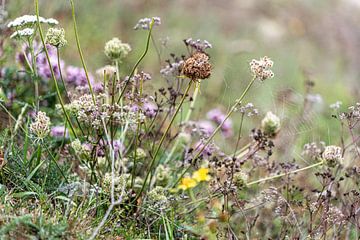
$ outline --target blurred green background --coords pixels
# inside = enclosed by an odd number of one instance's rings
[[[323,140],[329,143],[337,143],[339,139],[339,123],[331,117],[330,104],[339,100],[343,102],[342,109],[359,99],[360,86],[359,82],[360,44],[360,1],[356,0],[221,0],[151,0],[75,0],[80,39],[88,67],[92,72],[108,63],[103,51],[104,44],[114,36],[131,44],[133,50],[126,61],[128,65],[124,67],[123,75],[128,74],[128,70],[143,51],[147,31],[134,31],[133,27],[141,17],[160,16],[163,24],[154,30],[154,39],[160,52],[160,63],[153,45],[149,54],[141,65],[141,69],[152,74],[154,78],[148,92],[152,93],[156,88],[165,84],[159,73],[170,53],[185,54],[186,50],[182,40],[189,37],[208,40],[214,46],[209,52],[214,69],[212,77],[202,83],[197,113],[194,117],[198,119],[211,108],[220,107],[225,111],[242,91],[251,77],[248,64],[253,59],[268,55],[274,62],[274,78],[255,85],[245,101],[252,102],[260,111],[261,115],[254,121],[246,121],[246,131],[257,126],[266,111],[273,111],[283,119],[283,129],[277,145],[285,151],[293,143],[299,142],[298,146],[310,141]],[[77,53],[71,17],[70,1],[59,1],[41,0],[40,16],[53,17],[60,21],[60,26],[65,28],[69,45],[64,50],[63,56],[67,64],[80,66],[80,60]],[[8,0],[5,5],[11,19],[24,14],[34,14],[33,0]],[[316,85],[306,94],[306,83],[309,79]],[[234,123],[238,122],[239,116],[233,115]],[[303,105],[306,98],[307,104]]]

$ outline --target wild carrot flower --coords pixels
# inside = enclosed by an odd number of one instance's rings
[[[23,28],[25,29],[18,30],[13,33],[10,37],[10,38],[17,39],[27,38],[31,37],[34,33],[34,29],[30,28]]]
[[[212,66],[209,62],[209,56],[206,54],[202,52],[197,52],[187,59],[185,61],[183,65],[182,71],[184,75],[192,80],[200,80],[210,78]]]
[[[273,61],[272,61],[266,56],[262,58],[260,58],[260,60],[258,60],[253,59],[250,63],[250,69],[254,76],[262,81],[263,81],[269,78],[273,78],[274,74],[270,69],[273,65]]]
[[[39,111],[36,116],[35,120],[32,124],[31,122],[30,129],[31,133],[35,136],[37,141],[43,140],[50,132],[50,118],[46,116],[46,113],[44,112]]]
[[[184,42],[186,46],[189,46],[198,51],[203,52],[207,49],[210,48],[212,48],[212,44],[210,44],[207,40],[203,40],[203,41],[199,39],[195,40],[191,39],[193,38],[187,38],[189,39],[185,39]]]
[[[20,17],[19,17],[8,23],[7,27],[9,28],[13,28],[26,27],[33,26],[37,21],[37,16],[35,15],[24,15]],[[46,23],[46,19],[40,16],[39,19],[40,23]]]
[[[275,136],[278,132],[280,129],[280,118],[274,114],[270,111],[269,111],[264,118],[261,123],[261,125],[263,132],[269,136]]]
[[[197,185],[196,179],[195,181],[193,178],[189,177],[185,177],[181,179],[181,182],[179,186],[177,187],[180,189],[185,190],[193,188]]]
[[[104,51],[106,56],[112,60],[118,60],[127,56],[131,49],[130,45],[126,43],[122,43],[122,41],[117,38],[113,38],[113,39],[109,41],[105,44],[105,48]]]
[[[67,43],[66,39],[65,38],[65,30],[62,28],[49,28],[46,35],[46,43],[55,47],[60,48],[66,45]]]
[[[194,172],[193,173],[192,178],[196,180],[197,182],[208,181],[212,178],[209,175],[209,168],[200,168],[200,169]]]

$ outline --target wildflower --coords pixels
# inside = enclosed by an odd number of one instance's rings
[[[52,26],[60,24],[59,23],[56,19],[52,18],[49,18],[45,20],[46,23]]]
[[[254,76],[262,81],[263,81],[269,78],[273,78],[274,77],[274,73],[270,69],[273,65],[273,61],[272,61],[266,56],[262,58],[260,58],[260,60],[258,60],[253,59],[250,63],[250,69]]]
[[[30,28],[23,28],[25,29],[15,31],[10,37],[10,38],[19,39],[24,38],[22,37],[27,38],[31,37],[34,33],[34,29]]]
[[[215,128],[211,122],[210,121],[202,120],[204,121],[199,121],[196,123],[196,127],[200,130],[200,132],[206,136],[210,136],[213,132],[215,129]]]
[[[116,74],[117,70],[115,66],[109,65],[107,65],[103,67],[97,70],[96,69],[96,74],[102,78],[103,79],[105,75],[108,78],[106,79],[110,79]]]
[[[154,21],[153,26],[159,26],[161,23],[161,18],[159,17],[154,17],[150,18],[144,18],[140,19],[136,25],[134,26],[134,30],[142,29],[144,30],[148,30],[150,29],[150,25],[152,21]]]
[[[193,38],[187,38],[189,39],[185,39],[184,42],[186,46],[189,46],[193,48],[197,51],[201,52],[205,52],[203,51],[209,48],[212,48],[212,46],[207,40],[203,40],[203,41],[199,39],[195,40],[191,39]]]
[[[74,151],[77,152],[81,152],[82,150],[82,145],[79,139],[75,139],[75,140],[70,143],[72,144],[70,144]]]
[[[183,65],[182,71],[184,75],[192,80],[198,80],[205,79],[210,77],[211,73],[212,66],[209,62],[209,58],[207,54],[201,52],[197,52],[187,59],[185,61]]]
[[[179,186],[177,187],[180,189],[185,190],[190,189],[196,186],[197,184],[196,180],[192,179],[194,178],[189,177],[185,177],[181,179],[181,182]]]
[[[65,30],[62,28],[49,28],[46,35],[46,43],[58,48],[60,48],[66,45],[67,43],[67,42],[65,38]]]
[[[122,43],[122,41],[117,38],[113,38],[113,39],[109,41],[105,44],[105,48],[104,51],[106,56],[113,60],[117,60],[126,57],[131,50],[131,49],[130,45],[126,43]]]
[[[147,117],[152,118],[156,116],[158,110],[157,105],[154,104],[154,103],[147,101],[146,101],[143,106],[143,114]]]
[[[75,86],[88,86],[88,84],[86,74],[83,68],[81,68],[74,66],[67,66],[66,71],[66,78],[65,80],[66,82]],[[94,78],[90,73],[89,75],[90,83],[93,84],[94,82]]]
[[[31,131],[33,135],[35,135],[38,141],[43,140],[50,132],[50,118],[46,116],[46,113],[41,111],[39,111],[36,116],[35,120],[30,126],[30,131]]]
[[[232,136],[233,132],[232,131],[232,122],[229,118],[225,120],[226,116],[220,109],[216,108],[211,110],[207,113],[207,118],[213,121],[217,124],[219,125],[222,124],[221,127],[221,130],[225,138]],[[222,123],[224,121],[223,125]]]
[[[326,146],[324,152],[322,153],[322,157],[329,166],[334,166],[342,160],[342,151],[341,147],[336,146],[332,145],[328,146]]]
[[[192,178],[196,180],[198,182],[204,181],[208,181],[212,178],[208,175],[209,173],[209,169],[207,168],[200,168],[200,169],[194,172],[193,173]]]
[[[181,145],[186,145],[190,143],[191,141],[191,135],[188,133],[184,132],[180,132],[177,137],[178,137],[178,139]]]
[[[280,129],[280,118],[271,112],[267,112],[266,116],[264,118],[261,123],[261,127],[264,133],[271,137],[275,136],[278,132]]]
[[[51,130],[50,135],[57,138],[61,138],[65,136],[66,139],[69,135],[69,134],[68,130],[64,127],[66,126],[55,126],[51,128]]]
[[[24,27],[33,26],[37,21],[37,16],[35,15],[24,15],[20,17],[19,17],[8,23],[7,27],[9,28],[13,28]],[[39,19],[40,23],[46,23],[46,19],[40,16]]]

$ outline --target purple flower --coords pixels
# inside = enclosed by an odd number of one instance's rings
[[[213,125],[210,121],[204,120],[200,121],[199,120],[196,124],[197,128],[203,133],[208,136],[213,133],[213,132],[215,129]]]
[[[144,115],[150,118],[152,118],[156,116],[158,110],[157,105],[153,104],[155,103],[149,102],[145,102],[143,106],[143,109]]]
[[[75,86],[87,86],[88,84],[85,72],[83,68],[81,68],[73,66],[68,66],[66,69],[66,82]],[[89,75],[89,79],[91,84],[95,83],[94,82],[94,79],[92,75],[90,73]]]
[[[209,145],[208,145],[202,150],[202,154],[209,156],[213,153],[214,149]],[[195,143],[194,147],[194,151],[196,151],[196,152],[201,150],[204,146],[203,140],[202,142],[201,140],[196,143]]]
[[[208,119],[209,119],[213,121],[217,124],[219,125],[224,121],[223,125],[221,126],[221,130],[223,134],[224,137],[227,138],[233,135],[232,128],[232,123],[231,119],[226,119],[225,121],[226,115],[219,109],[212,109],[214,110],[210,110],[207,114]]]
[[[61,138],[64,137],[64,133],[65,134],[65,138],[68,138],[69,136],[69,134],[68,129],[65,129],[65,126],[55,126],[51,128],[51,130],[50,135],[57,138]]]

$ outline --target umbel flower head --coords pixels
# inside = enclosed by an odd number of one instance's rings
[[[66,45],[67,43],[67,42],[65,38],[65,30],[62,28],[49,28],[46,35],[46,43],[58,48],[60,48]]]
[[[35,25],[37,21],[37,16],[35,15],[24,15],[22,16],[21,16],[8,23],[7,27],[10,28],[18,28],[16,29],[23,27],[31,27]],[[40,16],[39,17],[39,22],[42,23],[46,23],[52,26],[58,24],[58,22],[57,20],[52,18],[46,19]]]
[[[47,116],[45,112],[39,111],[37,114],[37,115],[34,122],[30,124],[30,132],[35,136],[37,141],[43,140],[50,132],[50,118],[48,117]]]
[[[34,29],[30,28],[23,28],[25,29],[18,30],[13,33],[10,37],[10,38],[15,39],[30,38],[34,33]]]
[[[184,75],[192,80],[200,80],[210,78],[212,66],[209,62],[209,56],[206,54],[202,52],[197,52],[192,55],[192,56],[185,60],[185,61],[182,68],[182,72]]]
[[[342,148],[334,145],[329,145],[331,146],[326,146],[325,149],[322,154],[322,157],[326,164],[331,167],[335,166],[336,164],[341,162],[342,160]]]
[[[126,43],[122,43],[122,41],[117,38],[113,38],[112,40],[108,41],[105,45],[105,50],[104,48],[105,55],[111,59],[112,60],[118,60],[127,56],[131,49],[130,45]]]
[[[262,81],[267,80],[265,79],[273,78],[274,76],[274,74],[270,68],[273,66],[273,61],[272,61],[266,56],[262,58],[260,58],[260,60],[258,60],[253,59],[250,63],[250,69],[254,76]]]
[[[270,111],[269,111],[263,119],[261,123],[261,127],[264,133],[271,137],[275,136],[278,132],[280,129],[280,118],[274,114]]]

